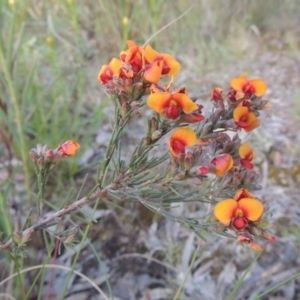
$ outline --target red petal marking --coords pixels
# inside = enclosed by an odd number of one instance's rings
[[[193,129],[191,128],[179,128],[175,130],[173,134],[169,140],[169,147],[171,152],[173,156],[177,157],[179,153],[184,153],[185,149],[185,146],[193,146],[197,144],[198,142],[196,135]]]
[[[239,121],[237,122],[235,122],[235,124],[242,128],[244,128],[248,126],[249,124],[247,122]]]
[[[171,69],[170,68],[169,66],[164,64],[162,70],[162,75],[165,75],[169,73]]]
[[[183,143],[183,142],[179,140],[175,140],[171,142],[171,146],[174,152],[178,155],[181,153],[185,153],[185,143]]]
[[[108,81],[112,80],[113,75],[113,71],[109,65],[104,65],[101,69],[98,76],[98,79],[104,84],[108,83]]]
[[[251,163],[252,162],[246,159],[241,159],[240,161],[242,166],[244,166],[244,167],[249,169],[253,169],[253,164]]]
[[[192,116],[193,116],[193,120],[194,122],[198,122],[203,120],[206,118],[202,115],[197,113],[193,113]]]
[[[124,63],[126,59],[126,54],[125,53],[120,55],[120,58]]]
[[[244,93],[248,96],[250,96],[255,93],[255,89],[250,82],[247,82],[243,87],[243,89],[242,89]]]

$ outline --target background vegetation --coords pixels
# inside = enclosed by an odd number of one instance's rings
[[[298,141],[300,94],[300,4],[299,0],[265,1],[256,0],[204,1],[159,0],[139,1],[19,0],[0,0],[0,183],[1,187],[0,200],[0,230],[5,237],[24,226],[29,208],[34,205],[34,194],[36,190],[35,171],[27,153],[38,143],[47,144],[52,148],[71,138],[78,141],[82,147],[79,154],[56,169],[47,191],[48,211],[55,210],[74,189],[73,196],[79,191],[86,172],[96,172],[95,165],[101,161],[102,150],[109,134],[109,112],[110,104],[103,89],[96,79],[99,68],[126,47],[126,39],[132,39],[141,45],[157,32],[150,43],[158,51],[170,53],[181,61],[182,71],[175,82],[178,86],[185,85],[191,92],[201,96],[205,106],[209,106],[208,96],[213,86],[227,86],[231,78],[245,72],[251,77],[260,77],[269,84],[268,98],[274,102],[274,108],[266,118],[266,122],[255,137],[260,151],[257,160],[257,166],[261,171],[263,188],[262,197],[275,199],[274,212],[279,221],[276,228],[279,239],[277,246],[269,248],[262,264],[266,272],[279,260],[287,266],[268,276],[282,275],[282,280],[293,274],[283,274],[289,264],[294,265],[299,253],[300,217],[297,200],[300,170]],[[27,245],[27,259],[15,259],[7,253],[0,253],[1,265],[0,278],[5,278],[26,267],[52,262],[63,263],[61,256],[70,252],[68,266],[94,278],[87,270],[88,255],[95,257],[104,280],[100,283],[111,298],[113,294],[121,299],[147,299],[145,290],[152,290],[162,286],[156,282],[131,296],[118,296],[121,282],[110,278],[112,269],[122,274],[117,278],[123,278],[129,272],[111,266],[120,255],[157,253],[155,258],[170,266],[167,273],[174,269],[185,272],[184,258],[188,261],[197,241],[188,232],[177,230],[175,235],[167,237],[169,225],[139,206],[115,207],[103,203],[97,209],[98,225],[87,224],[80,218],[79,241],[76,255],[68,248],[60,255],[54,251],[57,239],[47,235],[48,245],[44,244],[42,236],[38,236]],[[51,294],[48,287],[55,287],[59,271],[43,271],[29,272],[29,280],[21,274],[0,288],[1,293],[13,294],[17,299],[46,299]],[[211,298],[201,291],[193,299],[220,299],[215,295],[227,295],[226,289],[220,291],[221,274],[231,257],[235,255],[236,244],[228,245],[223,254],[220,250],[220,244],[209,240],[197,257],[198,261],[193,271],[193,275],[203,262],[210,262]],[[146,245],[133,238],[139,232],[158,240],[167,239],[167,243]],[[254,256],[243,249],[244,257],[238,263],[234,260],[235,274],[245,269]],[[276,247],[290,250],[297,257],[288,263],[273,253]],[[166,276],[169,280],[163,293],[172,299],[178,287],[179,279],[172,282],[171,277]],[[74,276],[64,280],[62,294],[70,295],[77,283]],[[288,299],[299,296],[299,283],[294,280],[295,288],[286,288],[280,291]],[[217,255],[220,265],[213,265],[209,251]],[[146,270],[141,273],[154,278],[153,271],[147,271],[146,261],[142,260]],[[186,12],[187,14],[162,31],[158,31]],[[184,286],[186,293],[182,299],[188,299],[188,286]],[[123,245],[133,243],[132,248]],[[155,250],[159,244],[160,252]],[[126,241],[120,240],[120,234]]]

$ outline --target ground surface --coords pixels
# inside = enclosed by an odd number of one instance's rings
[[[181,23],[175,24],[178,38],[168,40],[167,36],[172,30],[166,33],[166,51],[163,44],[164,38],[159,39],[156,45],[160,50],[174,54],[181,61],[182,69],[174,85],[187,87],[191,95],[198,95],[205,108],[210,108],[209,97],[211,89],[216,86],[227,88],[231,79],[245,72],[251,78],[260,78],[266,81],[269,87],[266,98],[272,101],[273,107],[262,112],[262,126],[247,137],[257,151],[256,168],[261,175],[262,190],[256,193],[263,199],[269,202],[270,208],[276,221],[272,232],[278,237],[275,243],[267,244],[264,252],[256,262],[233,299],[251,299],[268,288],[300,272],[300,228],[299,184],[300,180],[300,135],[298,131],[300,124],[300,38],[299,25],[291,15],[290,22],[277,24],[276,14],[271,18],[276,26],[269,26],[267,21],[261,22],[267,29],[254,25],[232,29],[223,46],[214,30],[218,28],[212,8],[219,3],[212,1],[212,7],[202,0],[200,9],[205,12],[200,20],[195,21],[192,16]],[[257,255],[253,251],[227,238],[219,236],[209,236],[206,241],[200,241],[196,235],[173,221],[158,217],[141,205],[129,203],[124,204],[125,210],[105,203],[99,206],[94,216],[97,221],[91,228],[75,268],[87,276],[100,287],[107,296],[116,300],[154,300],[173,299],[175,293],[187,274],[191,259],[199,242],[199,250],[191,272],[186,281],[181,299],[194,300],[211,300],[226,299],[238,280]],[[96,82],[95,76],[102,63],[107,63],[113,56],[117,56],[119,51],[113,44],[119,38],[115,34],[109,39],[102,37],[110,34],[110,26],[93,27],[85,17],[78,25],[88,51],[82,63],[88,79],[88,92],[83,93],[82,99],[90,109],[106,101],[104,89]],[[80,164],[83,171],[76,174],[74,183],[80,185],[85,172],[96,172],[90,163],[101,160],[105,152],[111,130],[108,118],[104,118],[100,125],[96,125],[92,139],[81,155]],[[52,299],[57,299],[65,284],[68,273],[58,269],[46,272],[45,279],[33,290],[31,299],[37,299],[37,293],[41,289],[41,300],[52,293]],[[74,275],[70,280],[66,300],[102,299],[86,280]],[[145,117],[150,113],[145,110],[129,124],[123,139],[129,147],[144,134]],[[263,299],[282,300],[300,299],[300,279],[296,278]],[[41,235],[37,234],[30,243],[28,256],[23,267],[45,262],[46,254]],[[63,249],[60,255],[53,254],[49,262],[70,267],[80,245]],[[23,177],[19,175],[19,180],[11,196],[21,208],[24,195]],[[23,224],[27,209],[18,211],[13,200],[9,207],[16,226]],[[1,279],[5,278],[13,264],[8,257],[3,255],[0,259],[5,267],[0,270]],[[79,69],[77,61],[70,58],[66,68],[70,74]],[[35,9],[30,12],[38,21],[44,7],[36,2]],[[175,210],[174,214],[188,214],[191,208],[184,204]],[[35,273],[28,273],[24,281],[26,288],[35,280]],[[244,7],[235,5],[235,13],[242,15],[241,20],[247,19]],[[143,36],[134,28],[131,35],[138,40],[145,40]],[[73,34],[71,29],[64,36],[57,25],[57,31],[66,41]],[[108,103],[104,110],[105,116],[110,116],[113,107]],[[90,2],[82,11],[82,15],[93,10]],[[47,81],[48,66],[45,62],[43,81]],[[231,19],[231,10],[227,10],[229,20],[239,20],[235,14]],[[83,207],[85,215],[91,215],[91,207]],[[182,11],[181,6],[172,6],[172,12]],[[7,182],[7,173],[2,168],[3,182]],[[193,24],[199,24],[199,34],[193,33],[198,29]],[[253,15],[263,18],[259,10]],[[186,28],[193,31],[190,38]],[[105,51],[105,57],[100,55],[101,49]],[[14,290],[8,285],[4,291]],[[50,183],[55,188],[55,180]],[[267,6],[261,9],[266,13]],[[173,48],[172,40],[177,41]],[[49,213],[54,211],[48,206]],[[173,18],[167,14],[168,20]]]

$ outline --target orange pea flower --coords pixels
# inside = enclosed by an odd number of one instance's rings
[[[240,106],[240,107],[235,108],[233,113],[233,117],[236,125],[248,132],[260,126],[260,123],[255,114],[249,110],[249,108],[244,106]]]
[[[170,54],[164,53],[159,53],[153,49],[150,45],[147,45],[145,49],[145,59],[148,64],[149,62],[149,67],[150,69],[153,64],[157,64],[157,62],[161,62],[161,74],[159,75],[164,75],[168,74],[172,79],[174,77],[179,73],[180,69],[180,65]],[[147,77],[147,69],[144,76],[147,81],[146,75]]]
[[[144,49],[141,47],[135,44],[135,42],[131,40],[127,40],[128,49],[124,51],[123,50],[120,54],[120,60],[126,64],[131,65],[133,72],[138,73],[144,66],[144,58],[143,60],[144,54]]]
[[[233,166],[233,159],[231,155],[227,153],[223,154],[222,154],[214,158],[211,162],[211,163],[215,165],[215,173],[217,177],[221,177],[222,176],[230,170]]]
[[[232,199],[227,199],[223,200],[216,205],[214,209],[214,214],[217,220],[223,224],[227,225],[231,224],[236,230],[240,230],[248,226],[249,221],[258,221],[262,215],[264,210],[263,204],[259,200],[251,198],[244,198],[239,201]]]
[[[193,129],[189,128],[179,128],[174,131],[174,132],[169,141],[169,146],[171,154],[175,157],[177,157],[181,154],[185,154],[185,147],[189,146],[193,146],[197,144],[198,141],[195,133]]]
[[[147,105],[156,112],[160,114],[165,113],[166,117],[170,119],[177,119],[182,111],[187,114],[189,114],[198,109],[198,105],[193,102],[186,94],[182,93],[176,93],[163,92],[159,93],[153,93],[148,97],[147,101]]]
[[[266,93],[267,87],[266,83],[263,80],[257,79],[248,80],[246,75],[245,74],[241,74],[239,78],[236,78],[232,79],[231,83],[231,87],[235,90],[244,92],[246,97],[251,97],[253,94],[259,97],[263,96]]]
[[[76,141],[72,140],[68,140],[57,148],[58,153],[59,152],[62,152],[64,156],[71,156],[75,155],[80,147],[80,146]]]
[[[251,148],[248,143],[243,143],[239,148],[239,154],[241,158],[240,161],[241,163],[245,168],[252,169],[253,167],[252,161],[255,156],[255,153]]]
[[[106,84],[114,78],[112,77],[119,77],[121,70],[122,66],[122,62],[119,60],[115,58],[113,58],[109,64],[110,65],[103,65],[100,70],[98,75],[98,79],[102,84]]]
[[[242,189],[239,189],[234,197],[235,200],[238,201],[244,198],[251,198],[256,199],[256,197],[247,190],[244,188],[240,188]]]

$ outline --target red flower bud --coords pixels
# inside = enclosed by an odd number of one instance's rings
[[[205,175],[209,173],[209,168],[205,166],[203,166],[199,168],[199,170],[201,174],[201,175]]]

